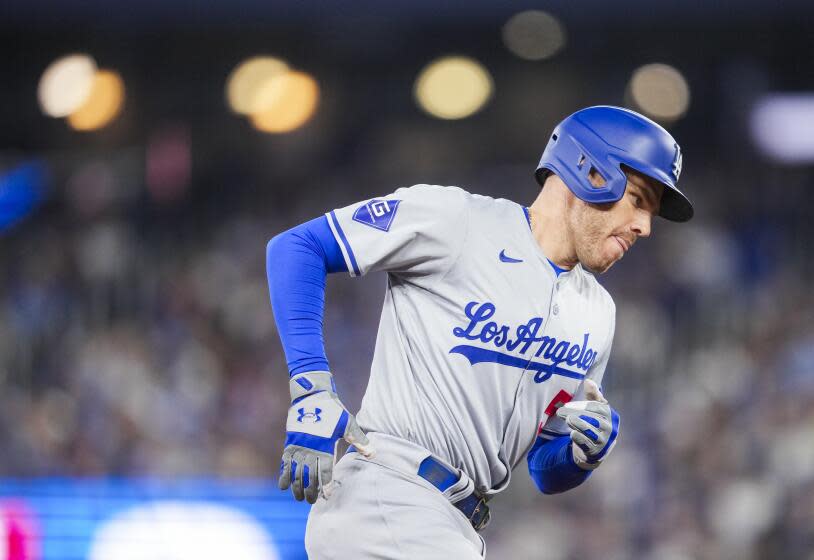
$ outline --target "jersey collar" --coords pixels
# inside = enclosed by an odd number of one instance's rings
[[[562,274],[567,274],[581,265],[579,263],[571,270],[560,267],[548,258],[542,251],[533,235],[531,227],[530,209],[526,206],[522,206],[532,241],[538,252],[546,261],[551,267],[557,277],[558,277]]]

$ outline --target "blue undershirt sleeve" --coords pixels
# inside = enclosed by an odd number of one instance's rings
[[[347,271],[347,266],[325,216],[321,216],[275,236],[268,244],[266,254],[267,274],[272,308],[291,376],[308,371],[330,371],[324,347],[323,328],[326,277],[328,273]]]
[[[570,445],[571,441],[570,436],[565,435],[549,440],[538,438],[534,445],[527,455],[527,459],[530,476],[539,490],[545,494],[554,494],[561,493],[576,487],[585,481],[590,475],[592,471],[582,469],[574,463]]]

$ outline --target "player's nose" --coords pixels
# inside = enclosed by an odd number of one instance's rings
[[[652,213],[645,211],[641,211],[636,213],[631,229],[635,233],[637,237],[643,237],[645,238],[650,236],[651,231]]]

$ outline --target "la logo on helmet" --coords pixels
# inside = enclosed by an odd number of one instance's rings
[[[678,181],[682,170],[682,153],[677,143],[675,146],[676,152],[675,158],[672,167],[672,171],[676,181]]]

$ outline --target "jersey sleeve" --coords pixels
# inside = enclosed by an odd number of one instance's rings
[[[413,276],[426,276],[445,273],[454,263],[461,251],[468,231],[469,213],[469,194],[459,188],[424,185],[417,185],[397,190],[392,194],[359,202],[327,213],[329,224],[340,247],[351,276],[360,276],[372,271],[385,271]]]
[[[610,299],[609,328],[608,341],[606,347],[601,353],[598,358],[586,374],[585,379],[592,379],[602,390],[602,383],[606,369],[608,364],[611,351],[613,338],[615,333],[615,305]],[[546,439],[551,439],[565,434],[569,434],[571,430],[565,421],[553,413],[540,429],[539,437]],[[575,401],[586,400],[584,380],[578,387],[572,399],[571,400]]]

